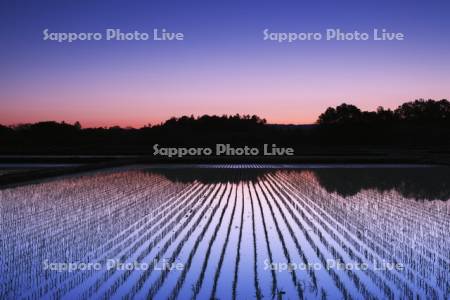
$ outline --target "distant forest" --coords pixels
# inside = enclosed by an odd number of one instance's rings
[[[375,111],[363,111],[354,105],[344,103],[336,107],[331,107],[319,116],[316,124],[306,125],[284,125],[268,124],[266,120],[254,115],[192,116],[183,116],[179,118],[173,118],[154,126],[149,125],[138,129],[114,127],[102,128],[83,128],[79,122],[72,124],[50,121],[10,126],[0,125],[0,153],[5,154],[37,153],[68,154],[148,154],[153,144],[157,143],[166,146],[200,146],[205,147],[219,143],[229,143],[235,145],[260,145],[264,143],[300,148],[304,146],[369,146],[373,145],[394,147],[399,146],[450,146],[450,102],[444,99],[439,101],[421,99],[402,104],[395,110],[385,109],[381,106]]]

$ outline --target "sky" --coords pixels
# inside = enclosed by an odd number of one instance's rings
[[[161,122],[173,116],[212,114],[256,114],[272,123],[311,124],[325,108],[347,102],[366,110],[374,110],[379,106],[395,108],[401,103],[419,98],[448,99],[450,94],[450,2],[442,0],[420,1],[395,1],[379,0],[357,1],[233,1],[127,1],[123,0],[13,1],[0,0],[0,124],[15,124],[51,120],[82,123],[83,127],[120,125],[137,127]],[[104,32],[106,28],[118,28],[123,32],[138,31],[151,33],[154,28],[184,33],[184,41],[76,41],[71,43],[43,40],[43,29],[53,32]],[[375,28],[404,33],[404,41],[298,41],[290,43],[264,40],[263,29],[273,32],[323,32],[328,28],[338,28],[346,32],[371,32]]]

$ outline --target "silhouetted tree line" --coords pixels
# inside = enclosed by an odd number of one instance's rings
[[[357,107],[353,105],[344,103],[334,108],[328,108],[324,113],[320,115],[317,121],[318,129],[315,136],[321,139],[320,144],[349,145],[402,145],[415,146],[448,145],[450,142],[450,102],[444,99],[440,101],[419,99],[412,102],[408,102],[401,105],[396,110],[385,109],[381,106],[375,111],[362,111]]]
[[[266,120],[254,115],[253,116],[247,115],[241,116],[239,114],[230,116],[226,115],[220,116],[213,115],[213,116],[206,115],[196,118],[193,116],[183,116],[179,118],[172,117],[160,126],[167,129],[184,130],[213,131],[230,131],[251,130],[259,129],[261,126],[266,124]]]
[[[398,146],[419,146],[450,145],[450,103],[446,100],[435,101],[422,99],[402,104],[395,110],[380,108],[375,112],[362,111],[354,105],[342,104],[334,108],[328,108],[318,119],[316,125],[279,125],[267,124],[266,120],[254,115],[192,116],[185,116],[178,118],[172,118],[161,124],[139,128],[122,128],[117,126],[106,128],[82,128],[80,123],[71,124],[51,121],[10,126],[0,126],[0,152],[14,154],[26,153],[85,154],[114,154],[125,153],[148,154],[154,144],[158,143],[165,146],[212,146],[217,143],[229,143],[235,145],[260,145],[264,143],[283,145],[300,149],[304,146],[360,146],[375,145]]]
[[[450,102],[444,99],[439,101],[422,99],[411,102],[408,102],[401,105],[395,110],[385,109],[381,106],[374,112],[366,111],[362,111],[356,106],[344,103],[334,108],[328,108],[324,113],[319,116],[317,123],[324,125],[366,124],[380,124],[400,122],[441,122],[446,123],[450,122]]]

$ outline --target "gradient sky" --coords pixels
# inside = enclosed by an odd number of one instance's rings
[[[211,114],[257,114],[274,123],[311,123],[329,106],[335,106],[345,101],[373,111],[378,105],[394,108],[403,102],[419,98],[448,99],[450,94],[450,2],[446,0],[436,1],[389,1],[385,0],[355,1],[147,1],[106,0],[102,1],[69,0],[12,1],[0,0],[0,123],[7,124],[52,120],[71,122],[80,121],[83,126],[141,126],[148,123],[158,123],[172,116]],[[328,27],[371,32],[373,28],[382,28],[406,34],[406,41],[384,42],[367,41],[361,42],[314,41],[279,44],[262,40],[265,27],[275,32],[323,31]],[[119,28],[123,31],[152,31],[154,27],[185,33],[185,40],[176,42],[134,41],[106,41],[63,43],[44,41],[42,31],[46,28],[53,32],[104,32],[105,28]]]

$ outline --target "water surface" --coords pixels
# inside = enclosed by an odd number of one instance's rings
[[[9,189],[0,190],[1,227],[2,237],[0,248],[0,298],[102,298],[207,299],[211,298],[230,299],[272,298],[293,299],[325,299],[448,298],[450,285],[450,204],[449,169],[440,167],[392,166],[345,168],[302,168],[290,166],[231,165],[208,167],[183,166],[167,168],[146,166],[111,170],[57,179]],[[60,270],[69,264],[77,270]],[[113,259],[123,264],[108,265]],[[178,265],[179,269],[163,268]]]

